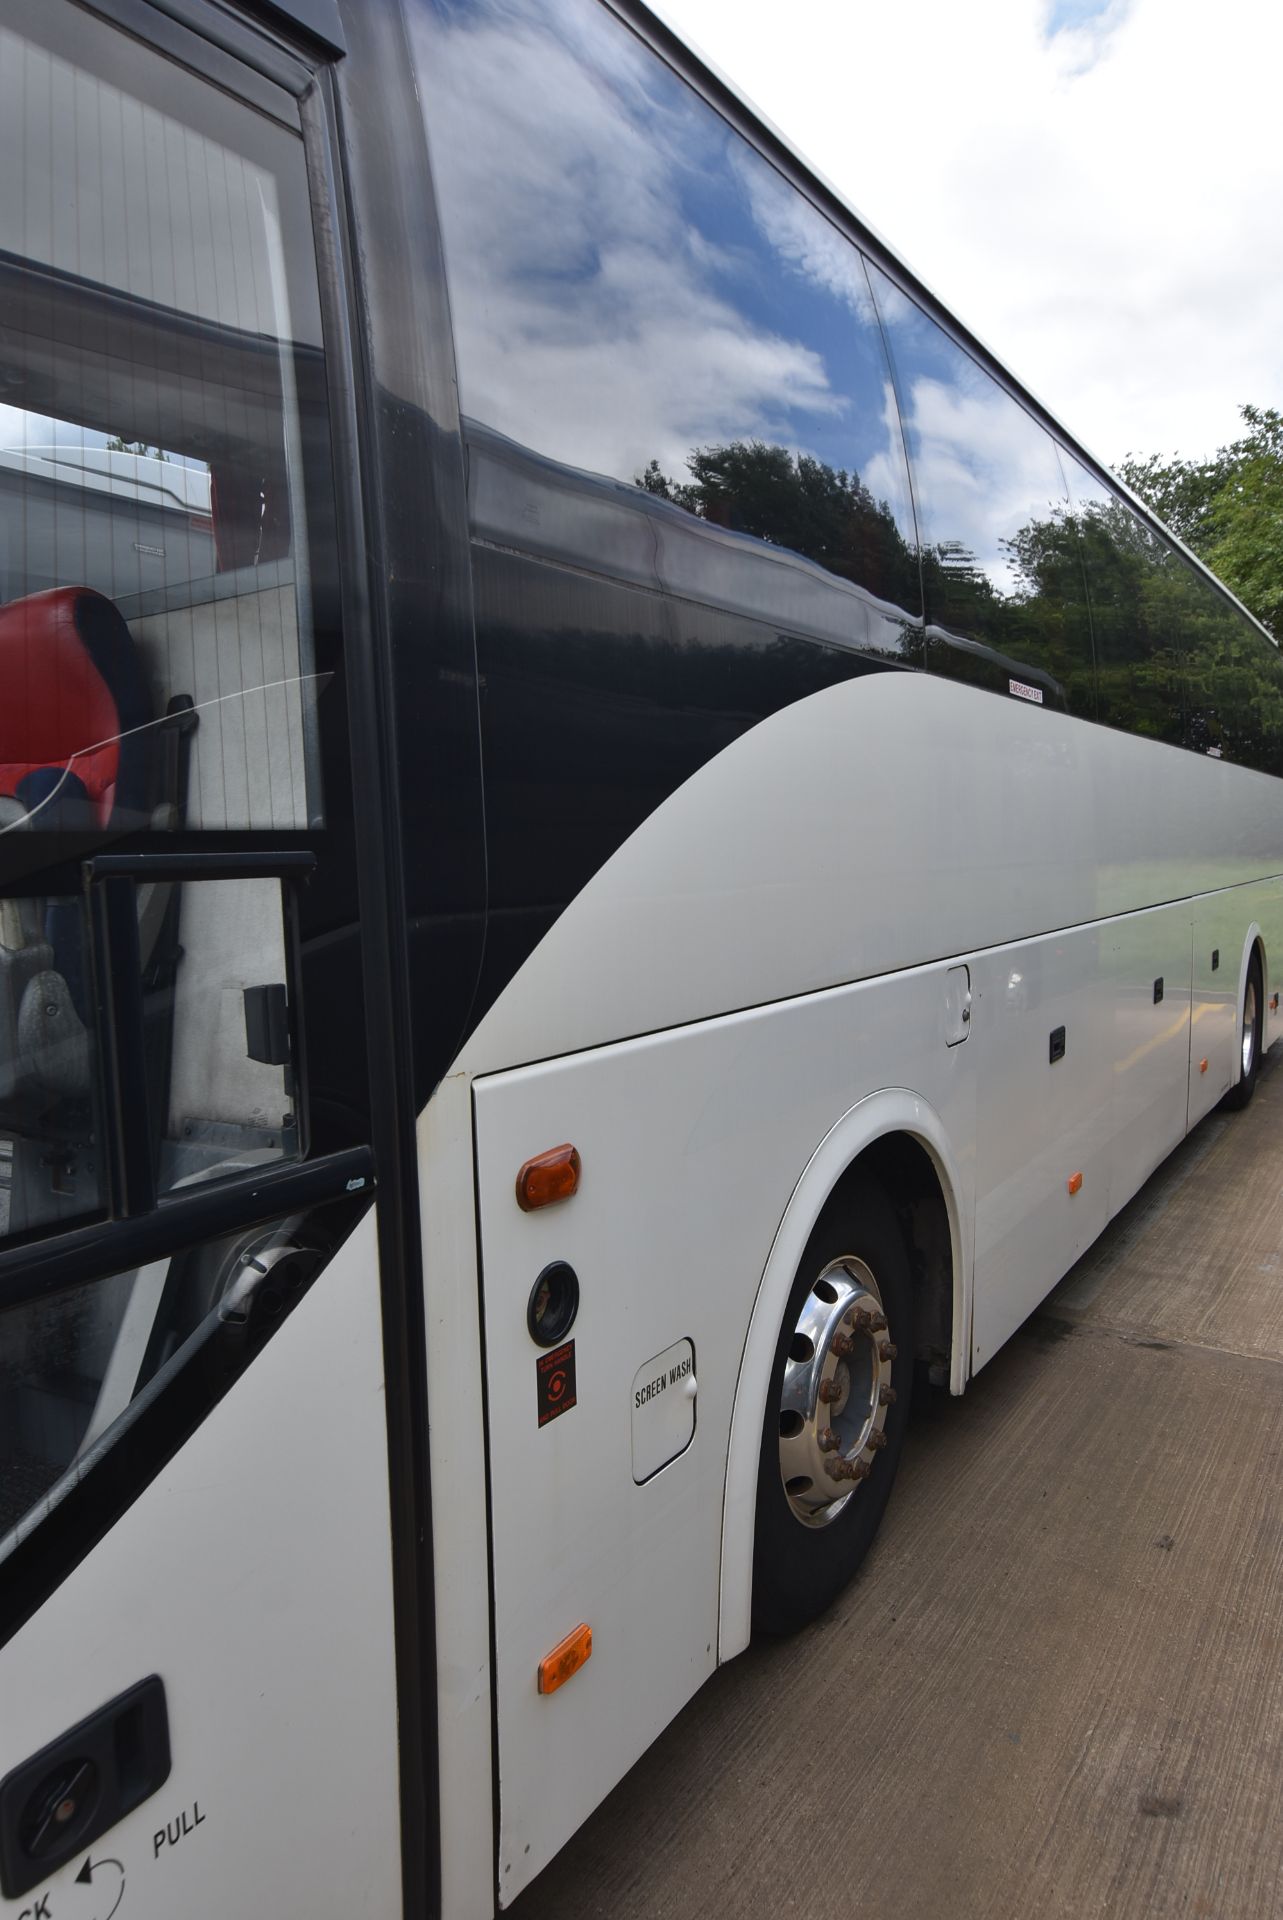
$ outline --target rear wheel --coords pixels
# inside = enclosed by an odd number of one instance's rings
[[[1264,1003],[1262,971],[1259,952],[1254,952],[1249,966],[1240,1025],[1240,1079],[1224,1097],[1224,1104],[1231,1109],[1243,1109],[1251,1099],[1256,1085],[1262,1044]]]
[[[785,1313],[768,1391],[759,1464],[753,1575],[753,1623],[762,1632],[792,1632],[820,1614],[854,1575],[873,1539],[890,1493],[903,1443],[913,1382],[912,1286],[904,1241],[889,1198],[873,1181],[859,1181],[829,1204],[810,1237]]]

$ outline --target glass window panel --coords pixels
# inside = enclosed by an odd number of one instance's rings
[[[1182,635],[1188,623],[1189,574],[1185,562],[1124,503],[1071,456],[1064,456],[1086,576],[1097,660],[1099,718],[1110,725],[1174,744],[1185,739]]]
[[[300,1153],[300,1125],[291,1026],[297,983],[289,979],[282,885],[268,879],[146,884],[136,888],[141,970],[144,1062],[155,1170],[160,1192],[247,1171]],[[100,1053],[85,905],[80,897],[0,900],[0,1239],[54,1229],[106,1208],[101,1162],[97,1072]]]
[[[281,1308],[316,1269],[325,1241],[317,1224],[296,1219],[245,1231],[0,1314],[0,1560],[70,1484],[95,1448],[115,1440],[166,1370],[190,1358],[201,1333],[220,1312],[243,1318],[255,1311],[242,1292],[247,1276],[259,1284],[259,1313]],[[193,1380],[187,1391],[201,1395],[209,1389]]]
[[[1208,581],[1188,567],[1188,609],[1182,638],[1187,698],[1187,743],[1193,750],[1276,774],[1283,772],[1283,663],[1277,648]]]
[[[1094,718],[1094,668],[1082,573],[1060,461],[1048,435],[1004,389],[877,269],[869,268],[896,372],[917,509],[929,630],[928,664],[935,670],[1007,692],[1012,678],[1039,690],[1046,702]]]
[[[626,577],[806,633],[905,656],[905,623],[920,612],[915,537],[895,398],[860,253],[679,78],[594,0],[415,0],[410,18],[444,228],[476,531],[498,543]],[[673,512],[683,510],[708,532],[702,541],[682,531]]]
[[[141,938],[154,928],[153,958],[144,957],[144,1016],[155,1064],[152,1122],[157,1136],[160,1191],[239,1173],[299,1154],[299,1132],[294,1063],[284,1022],[296,985],[287,979],[287,954],[280,882],[266,879],[202,882],[139,889]]]
[[[0,899],[0,1240],[76,1223],[104,1207],[97,1097],[97,1053],[91,999],[91,974],[84,905],[78,897]]]
[[[150,826],[299,828],[319,817],[315,740],[317,586],[308,563],[329,476],[303,469],[302,448],[324,447],[326,427],[319,313],[302,139],[63,0],[14,0],[0,34],[0,233],[0,687],[0,794],[19,799],[35,828],[118,831]],[[194,710],[178,767],[170,747],[166,717],[175,706]],[[56,789],[33,794],[31,775],[61,769]]]

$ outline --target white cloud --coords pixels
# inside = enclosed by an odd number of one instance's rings
[[[773,169],[761,166],[747,149],[737,146],[731,148],[731,159],[745,189],[758,228],[780,257],[795,271],[843,301],[865,326],[875,321],[875,313],[862,260],[851,244]]]
[[[757,437],[794,448],[818,425],[851,419],[852,402],[826,364],[823,347],[755,314],[735,275],[757,290],[770,248],[789,270],[834,297],[871,327],[875,320],[859,255],[745,149],[738,160],[726,125],[680,88],[609,16],[575,0],[548,0],[540,24],[514,17],[496,0],[490,7],[425,32],[422,71],[429,94],[428,124],[445,223],[464,410],[544,454],[582,468],[629,478],[656,457],[665,472],[682,478],[693,446]],[[753,242],[703,231],[683,210],[683,196],[732,168]],[[889,467],[887,493],[904,511],[904,484]],[[862,421],[858,445],[867,463],[872,423]],[[566,30],[556,32],[556,15],[566,5]]]
[[[889,379],[883,383],[881,414],[882,439],[879,450],[865,464],[860,476],[874,498],[889,503],[907,537],[913,539],[908,502],[904,453],[898,400]]]
[[[1065,505],[1062,476],[1045,436],[1038,433],[990,382],[977,380],[972,391],[928,377],[913,379],[905,401],[906,424],[916,450],[915,471],[919,481],[919,499],[929,503],[931,520],[922,530],[924,542],[930,545],[946,539],[957,540],[972,554],[1000,592],[1011,592],[1016,580],[1002,541],[1031,519],[1046,518]]]
[[[1058,66],[1063,73],[1071,77],[1088,71],[1104,54],[1112,36],[1130,13],[1131,0],[1046,0],[1045,33]]]
[[[660,0],[669,18],[724,69],[927,280],[944,301],[1101,457],[1114,461],[1130,450],[1204,454],[1238,433],[1237,404],[1283,399],[1283,332],[1277,313],[1283,274],[1283,158],[1273,114],[1274,77],[1283,63],[1283,10],[1252,0],[1141,0],[1095,8],[1078,0],[900,0],[896,7],[827,0],[792,9],[783,34],[777,0]]]

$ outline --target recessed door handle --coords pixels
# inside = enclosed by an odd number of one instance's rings
[[[164,1784],[172,1767],[164,1683],[154,1674],[126,1691],[14,1769],[0,1783],[0,1892],[13,1900],[48,1878],[56,1868],[84,1849]]]

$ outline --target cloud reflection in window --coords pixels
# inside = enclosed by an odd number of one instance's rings
[[[860,254],[677,76],[592,0],[418,0],[412,26],[446,242],[463,410],[546,457],[630,482],[653,462],[680,483],[695,450],[743,441],[784,448],[860,478],[888,507],[906,542],[914,540],[902,450],[880,337]]]

